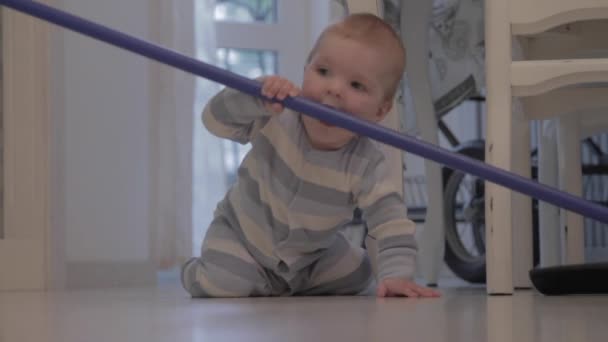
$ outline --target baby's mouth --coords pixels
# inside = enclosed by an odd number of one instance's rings
[[[331,128],[331,127],[335,127],[335,125],[333,125],[325,121],[321,120],[318,121],[324,126]],[[326,107],[335,110],[340,110],[337,108],[326,104],[322,104]]]
[[[335,126],[324,121],[322,121],[320,120],[321,125],[326,126],[324,127],[330,128],[335,127]]]

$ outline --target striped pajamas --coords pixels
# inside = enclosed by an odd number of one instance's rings
[[[338,151],[318,151],[310,145],[298,113],[287,110],[279,115],[271,116],[264,109],[260,100],[226,88],[210,101],[203,114],[204,125],[215,135],[243,143],[251,142],[252,147],[239,168],[237,181],[218,206],[204,240],[200,257],[189,260],[182,268],[182,284],[193,297],[224,297],[302,295],[348,295],[366,293],[377,280],[389,277],[409,278],[413,275],[416,250],[413,222],[407,219],[405,206],[401,195],[384,177],[387,163],[381,150],[368,138],[358,136]],[[369,235],[377,241],[377,275],[372,275],[370,262],[365,250],[350,243],[340,231],[352,220],[355,207],[361,208],[369,230]]]

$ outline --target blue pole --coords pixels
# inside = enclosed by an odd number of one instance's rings
[[[500,185],[604,223],[608,223],[608,208],[596,204],[495,167],[402,134],[397,131],[359,119],[347,114],[321,105],[300,97],[294,97],[283,100],[284,106],[293,110],[327,122],[422,157]],[[257,81],[249,79],[153,44],[37,2],[28,0],[0,0],[2,5],[44,20],[93,38],[213,81],[253,96],[261,97],[261,84]]]

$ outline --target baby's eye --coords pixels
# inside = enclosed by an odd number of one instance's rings
[[[318,67],[317,70],[318,73],[323,76],[327,75],[328,71],[328,69],[323,67]]]
[[[365,88],[363,84],[359,82],[355,81],[353,81],[352,83],[351,81],[351,86],[353,89],[360,90],[365,90]]]

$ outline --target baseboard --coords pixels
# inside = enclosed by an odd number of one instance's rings
[[[114,288],[117,287],[151,287],[156,286],[157,281],[155,265],[151,262],[141,261],[143,262],[68,262],[67,267],[67,276],[66,285],[68,289]]]

